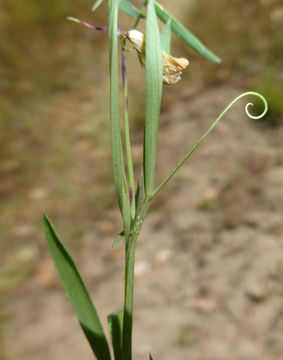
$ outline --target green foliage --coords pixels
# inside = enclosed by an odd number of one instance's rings
[[[173,31],[178,36],[189,46],[197,52],[209,60],[216,63],[220,63],[221,59],[204,46],[204,44],[191,32],[174,17],[167,11],[164,8],[161,4],[154,0],[153,3],[155,7],[156,13],[159,19],[165,24],[171,19],[171,27]],[[144,13],[139,12],[128,0],[120,0],[120,10],[134,17],[138,17],[142,18],[144,17]]]
[[[135,221],[136,221],[138,214],[139,214],[142,207],[143,200],[144,186],[144,180],[143,171],[141,171],[140,181],[138,182],[137,187],[136,193],[135,196],[135,206],[136,210]]]
[[[170,53],[171,34],[171,18],[169,18],[166,23],[162,31],[161,36],[161,44],[162,50],[163,50],[168,53]]]
[[[141,11],[140,11],[133,5],[127,0],[119,0],[119,9],[128,15],[134,18],[145,18],[145,14]]]
[[[164,24],[171,18],[171,27],[173,31],[178,36],[189,46],[204,57],[213,62],[220,63],[221,59],[205,47],[196,36],[192,34],[189,30],[170,14],[158,3],[154,1],[155,6],[157,15]]]
[[[115,360],[121,360],[122,358],[122,341],[123,321],[123,312],[121,311],[116,311],[108,316],[108,325],[112,341],[112,343],[114,355]]]
[[[123,230],[122,232],[120,232],[114,241],[112,247],[113,250],[115,250],[118,245],[120,241],[124,236],[125,234]]]
[[[96,1],[93,6],[92,9],[92,11],[94,11],[102,4],[104,0],[96,0]]]
[[[144,173],[145,193],[150,196],[152,192],[154,184],[156,152],[158,129],[158,125],[162,93],[162,76],[163,72],[162,59],[162,54],[159,30],[153,1],[148,1],[148,12],[146,22],[146,60],[145,64],[146,88],[146,103],[145,124],[144,147]]]
[[[130,203],[125,172],[123,153],[122,148],[121,133],[119,115],[119,99],[118,66],[118,48],[117,44],[118,22],[118,1],[114,0],[113,2],[109,2],[109,50],[110,72],[110,113],[111,135],[112,152],[114,181],[116,193],[121,212],[123,217],[124,229],[126,236],[128,236],[130,229],[130,221],[131,217],[130,212]]]
[[[177,34],[183,41],[204,57],[214,62],[220,62],[219,58],[204,46],[197,38],[158,3],[154,0],[148,0],[146,13],[137,9],[127,0],[108,0],[109,19],[108,24],[110,76],[110,121],[113,173],[116,196],[122,216],[124,229],[117,237],[113,245],[114,249],[123,237],[125,238],[125,286],[123,311],[114,312],[107,317],[115,360],[132,360],[132,342],[134,287],[134,275],[136,243],[143,223],[153,199],[205,139],[235,102],[247,95],[253,95],[259,98],[264,104],[264,110],[260,115],[254,116],[250,114],[249,103],[245,109],[246,113],[249,117],[257,119],[265,115],[267,108],[267,103],[261,95],[254,92],[243,93],[231,102],[165,179],[154,189],[158,127],[163,87],[163,75],[164,69],[179,72],[175,68],[165,67],[163,60],[162,49],[170,51],[171,30]],[[124,135],[120,124],[119,77],[118,37],[120,36],[124,54],[126,38],[130,38],[128,32],[119,30],[118,25],[118,8],[138,20],[145,18],[146,24],[145,44],[143,34],[137,33],[139,43],[136,47],[140,57],[145,57],[145,78],[146,82],[145,103],[144,138],[143,169],[134,197],[134,182],[128,119],[128,91],[126,79],[125,57],[122,62],[124,123]],[[110,351],[97,313],[75,264],[47,216],[43,218],[45,233],[52,258],[84,332],[94,353],[98,360],[110,360]],[[164,22],[165,26],[161,36],[158,24],[158,18]],[[128,178],[126,174],[126,169],[124,159],[124,150],[127,156]],[[94,5],[94,10],[103,2],[99,0]],[[77,22],[85,24],[89,27],[85,22]]]
[[[79,272],[73,260],[55,230],[53,225],[46,215],[44,215],[43,220],[44,231],[52,258],[67,293],[79,320],[80,324],[97,359],[98,360],[110,360],[110,354],[108,346],[99,318],[86,288]]]

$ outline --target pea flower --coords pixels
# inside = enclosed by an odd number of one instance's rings
[[[162,50],[163,64],[163,83],[169,85],[177,83],[181,79],[182,71],[189,65],[189,61],[185,58],[176,58]],[[143,33],[137,30],[131,30],[125,34],[137,52],[138,56],[140,62],[143,67],[145,66],[145,37]]]

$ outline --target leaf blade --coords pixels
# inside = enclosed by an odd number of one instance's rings
[[[164,9],[162,5],[155,1],[154,2],[156,13],[159,18],[165,25],[169,18],[171,18],[171,28],[175,34],[181,38],[184,42],[201,55],[211,61],[216,63],[220,63],[221,59],[211,51],[207,48],[204,45],[201,41],[182,24],[174,17]]]
[[[124,236],[125,235],[124,231],[121,231],[117,236],[114,241],[112,245],[112,250],[115,250],[118,245],[120,241]]]
[[[165,25],[170,17],[172,20],[171,28],[175,34],[181,38],[184,42],[198,53],[209,60],[216,63],[220,63],[221,59],[204,45],[197,37],[182,24],[166,10],[165,10],[163,6],[156,1],[154,2],[156,13],[160,20],[161,20]],[[145,14],[141,12],[127,0],[121,0],[124,4],[119,8],[126,13],[136,18],[140,17],[145,18]],[[131,13],[126,11],[127,7],[131,8]]]
[[[137,185],[137,188],[135,196],[136,209],[135,220],[134,218],[135,222],[140,212],[142,205],[143,198],[144,186],[144,178],[143,171],[141,171],[141,174],[140,179]]]
[[[113,172],[116,195],[121,208],[121,171],[123,168],[123,158],[122,151],[121,134],[119,118],[119,104],[118,100],[119,96],[118,81],[118,57],[117,34],[118,27],[117,24],[118,23],[117,0],[113,2],[109,1],[109,53],[110,75],[110,120],[111,142],[112,150]]]
[[[124,0],[119,0],[119,9],[125,13],[126,14],[135,18],[145,18],[145,14],[129,2],[130,1]]]
[[[121,360],[122,356],[122,341],[123,321],[123,311],[120,310],[113,313],[108,316],[108,326],[109,328],[112,341],[112,344],[115,360]]]
[[[96,1],[92,7],[91,11],[93,11],[93,12],[102,4],[104,0],[96,0]]]
[[[50,252],[57,271],[59,275],[83,330],[88,341],[95,355],[98,360],[111,360],[110,353],[106,338],[101,324],[98,315],[90,297],[86,287],[76,266],[72,258],[57,233],[50,219],[44,213],[43,218],[43,225],[45,234]]]
[[[156,159],[156,153],[158,129],[162,92],[162,79],[163,73],[162,54],[159,30],[153,0],[149,0],[148,5],[148,10],[146,22],[146,57],[145,61],[146,83],[146,108],[145,123],[144,146],[144,182],[146,195],[150,196],[152,192],[154,183]]]
[[[124,228],[126,236],[129,234],[130,230],[131,215],[130,210],[130,201],[128,187],[125,172],[124,159],[122,147],[121,132],[119,114],[119,95],[118,58],[118,43],[117,39],[118,35],[118,0],[109,1],[109,52],[110,74],[110,127],[111,137],[112,159],[114,182],[116,195],[123,218]]]
[[[162,28],[161,37],[161,43],[162,51],[163,49],[166,53],[170,54],[171,33],[171,18],[169,18],[166,23],[163,29]]]

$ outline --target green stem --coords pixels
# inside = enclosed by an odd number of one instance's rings
[[[254,92],[250,92],[243,93],[237,97],[228,105],[214,122],[209,128],[202,136],[199,140],[177,165],[173,170],[158,187],[154,190],[152,194],[152,198],[156,196],[159,192],[168,182],[181,167],[185,162],[192,154],[205,139],[215,127],[220,120],[233,105],[240,99],[245,96],[252,95],[260,98],[264,105],[264,111],[259,115],[257,116],[251,115],[248,108],[254,104],[250,103],[246,104],[245,108],[245,112],[247,116],[253,119],[259,119],[263,117],[266,113],[268,109],[267,103],[265,99],[261,94]]]
[[[139,16],[136,21],[132,28],[133,29],[135,29],[138,25],[142,17],[143,16]],[[147,0],[146,0],[142,6],[141,5],[140,12],[143,12],[147,4]]]
[[[132,337],[133,315],[134,288],[134,274],[135,258],[136,242],[140,233],[142,226],[144,220],[150,205],[152,198],[146,198],[142,208],[140,214],[137,218],[132,231],[129,237],[128,242],[126,238],[125,267],[125,288],[124,301],[123,324],[123,330],[122,353],[122,360],[132,360]]]

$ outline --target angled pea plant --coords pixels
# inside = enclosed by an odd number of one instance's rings
[[[250,118],[257,119],[263,117],[267,111],[267,103],[263,96],[254,92],[245,92],[233,100],[223,111],[210,127],[169,174],[159,185],[155,186],[156,152],[159,120],[163,89],[163,84],[172,85],[181,80],[182,72],[189,66],[189,61],[184,58],[176,58],[170,54],[171,33],[173,32],[178,36],[190,47],[202,56],[215,63],[220,63],[220,58],[207,48],[185,27],[155,0],[147,0],[140,10],[127,0],[108,0],[108,27],[96,27],[75,18],[68,19],[98,31],[108,31],[109,41],[110,99],[110,120],[113,172],[115,191],[123,222],[123,229],[114,241],[113,250],[123,238],[125,249],[125,262],[124,303],[123,310],[111,313],[108,317],[109,330],[112,343],[112,352],[115,360],[132,360],[132,352],[133,302],[135,254],[136,243],[152,201],[174,175],[210,133],[228,110],[240,99],[248,95],[254,95],[262,100],[264,107],[263,113],[256,117],[249,112],[250,103],[246,104],[245,111]],[[75,311],[83,331],[95,356],[99,360],[111,360],[111,353],[109,345],[98,315],[82,278],[71,256],[56,231],[50,219],[44,214],[43,219],[44,229],[50,252],[59,275]],[[128,89],[126,73],[126,53],[128,46],[132,47],[136,52],[141,64],[144,68],[146,85],[145,100],[144,139],[143,167],[135,189],[134,168],[132,158],[128,109]],[[118,47],[122,46],[122,78],[123,90],[124,132],[123,137],[120,125]],[[125,31],[118,28],[118,11],[122,11],[135,19],[135,23],[132,29]],[[146,33],[144,34],[136,29],[141,20],[146,21]],[[165,24],[161,32],[159,31],[158,18]],[[93,6],[94,11],[104,0],[97,0]]]

